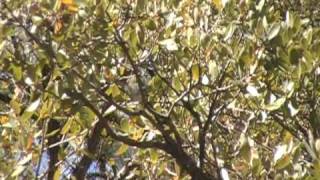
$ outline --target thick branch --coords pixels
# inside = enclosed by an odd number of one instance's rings
[[[168,134],[162,134],[165,136],[166,144],[161,143],[159,142],[149,141],[141,142],[131,139],[126,136],[123,136],[119,135],[115,132],[113,130],[110,126],[106,117],[103,117],[101,113],[82,95],[78,94],[74,97],[77,97],[88,107],[96,114],[99,120],[100,121],[96,124],[102,129],[102,125],[106,130],[107,132],[110,137],[116,140],[124,143],[130,146],[134,146],[140,148],[154,148],[162,150],[166,152],[171,155],[174,159],[175,158],[182,168],[186,170],[195,180],[201,179],[205,180],[214,179],[213,177],[208,174],[204,173],[203,170],[198,167],[197,166],[195,162],[187,153],[183,151],[183,148],[176,143]]]
[[[88,139],[86,140],[87,146],[86,151],[91,155],[92,155],[96,154],[100,140],[100,135],[103,129],[103,125],[101,121],[98,121],[98,122],[95,126],[92,131],[92,133]],[[92,162],[92,159],[86,154],[84,154],[84,155],[73,171],[73,176],[78,180],[84,179],[87,171],[89,167]]]
[[[93,111],[98,118],[99,120],[97,124],[101,128],[105,128],[107,132],[110,137],[116,140],[124,143],[130,146],[133,146],[141,148],[153,148],[164,149],[164,144],[162,143],[151,141],[144,141],[142,142],[131,139],[126,136],[120,135],[113,131],[112,127],[109,124],[108,118],[112,118],[110,117],[104,117],[94,106],[94,105],[89,102],[89,100],[84,97],[81,93],[76,93],[78,94],[72,97],[77,97],[88,107]]]

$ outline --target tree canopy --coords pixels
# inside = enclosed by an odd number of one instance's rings
[[[159,0],[1,0],[0,8],[0,178],[9,179],[71,179],[191,179],[195,180],[230,179],[316,179],[320,177],[320,29],[320,0]]]

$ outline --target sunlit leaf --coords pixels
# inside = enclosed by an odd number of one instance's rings
[[[277,110],[278,109],[285,103],[286,99],[286,97],[282,97],[278,99],[277,100],[270,104],[265,105],[264,108],[265,109],[271,111]]]
[[[256,8],[258,11],[262,11],[263,8],[265,3],[265,0],[260,0],[256,7]]]
[[[107,94],[113,96],[111,97],[116,97],[120,95],[121,94],[121,90],[119,88],[116,84],[112,84],[107,90],[106,92]]]
[[[279,33],[281,29],[281,25],[277,23],[274,24],[273,23],[269,30],[267,34],[267,39],[270,40],[274,39]]]
[[[33,102],[27,107],[25,111],[28,112],[33,112],[37,109],[40,104],[41,100],[39,97],[38,99]]]
[[[225,35],[224,41],[226,41],[230,39],[234,33],[236,29],[236,25],[233,23],[231,23],[227,28]]]
[[[103,115],[106,116],[116,111],[116,107],[113,105],[111,105],[104,113]]]
[[[66,6],[68,10],[72,12],[76,12],[78,11],[78,7],[74,0],[59,0],[57,1],[61,1],[60,2],[62,6]]]
[[[28,106],[24,112],[21,117],[21,122],[24,123],[34,114],[40,104],[41,100],[39,97],[38,99],[33,102]]]
[[[288,107],[290,114],[292,117],[298,114],[299,110],[299,108],[295,108],[291,102],[289,102],[288,105]]]
[[[70,130],[73,120],[74,119],[68,119],[64,126],[63,127],[61,131],[61,134],[65,134]]]
[[[295,27],[294,26],[294,18],[292,12],[288,11],[286,13],[286,25],[291,28]]]
[[[255,86],[251,85],[248,85],[246,89],[248,93],[252,96],[257,97],[255,96],[260,96],[260,94]]]
[[[160,41],[159,44],[163,46],[169,51],[174,51],[178,50],[178,46],[174,39],[165,39],[167,40]]]
[[[16,167],[15,168],[12,174],[11,173],[11,177],[16,177],[20,175],[26,168],[26,166],[19,165]]]
[[[320,139],[317,139],[315,142],[315,148],[319,156],[320,154]]]
[[[222,0],[212,0],[212,1],[216,8],[220,11],[223,9]]]
[[[32,160],[32,155],[30,152],[29,154],[17,163],[20,165],[25,165],[30,162],[31,158]]]
[[[275,161],[273,162],[276,162],[282,158],[286,153],[287,155],[287,145],[285,144],[283,145],[281,145],[277,146],[274,156],[273,160]]]
[[[8,122],[9,121],[9,117],[4,115],[1,115],[0,118],[0,124],[4,124]]]
[[[225,168],[221,168],[220,173],[223,180],[229,180],[230,178],[229,179],[229,174],[227,170]]]

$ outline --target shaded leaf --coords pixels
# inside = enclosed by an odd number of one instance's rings
[[[126,151],[127,153],[128,147],[128,146],[124,144],[122,144],[118,149],[115,154],[115,155],[119,156],[125,153]]]

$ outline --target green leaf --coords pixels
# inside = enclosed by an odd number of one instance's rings
[[[224,41],[226,41],[232,37],[236,29],[236,25],[233,23],[231,23],[228,27],[226,31]]]
[[[200,68],[198,64],[194,64],[196,65],[193,65],[191,69],[192,73],[192,80],[196,82],[198,82],[200,77]]]
[[[62,69],[65,69],[71,67],[71,63],[67,54],[68,53],[62,50],[59,50],[57,54],[57,61],[59,65]]]
[[[35,112],[39,105],[40,105],[41,99],[39,98],[33,102],[28,106],[24,112],[21,117],[21,122],[24,123],[29,119],[30,119]]]
[[[219,72],[219,71],[218,67],[215,61],[213,60],[211,62],[210,60],[208,66],[210,78],[213,82],[218,76]]]
[[[156,150],[152,149],[148,152],[150,153],[151,162],[153,163],[157,163],[159,156],[159,154]]]
[[[149,19],[145,21],[144,24],[147,29],[152,30],[150,31],[156,30],[157,26],[155,22],[153,20]]]
[[[120,95],[121,93],[121,91],[117,85],[113,83],[107,90],[106,92],[107,94],[113,96],[111,97],[116,97]]]
[[[293,28],[294,26],[294,17],[292,13],[293,12],[287,11],[286,14],[286,24],[289,28]]]
[[[73,120],[71,117],[70,120],[69,118],[63,127],[61,131],[61,134],[65,135],[70,129],[72,124]]]
[[[52,107],[53,103],[52,99],[49,99],[45,101],[41,107],[39,114],[39,118],[42,119],[40,118],[45,118],[49,116],[50,116],[50,115],[52,112]]]
[[[122,119],[120,123],[121,130],[127,133],[130,133],[130,127],[129,120],[127,119]]]
[[[250,139],[243,134],[241,134],[240,139],[240,148],[239,153],[242,158],[248,163],[250,163],[252,158],[251,152],[251,148],[249,142]]]
[[[286,99],[286,97],[282,97],[278,99],[272,103],[264,106],[264,109],[269,111],[273,111],[278,109],[285,103]]]
[[[103,116],[106,116],[116,111],[116,107],[112,105],[104,112]]]
[[[119,156],[124,154],[126,151],[127,153],[128,147],[126,144],[122,144],[118,149],[115,154],[115,155]]]
[[[16,81],[18,81],[22,79],[22,75],[23,71],[22,73],[22,67],[20,66],[16,66],[18,65],[11,64],[11,68],[13,72],[13,74],[15,78]]]
[[[290,164],[291,160],[291,156],[290,154],[286,154],[278,160],[275,165],[275,168],[278,169],[282,169],[286,167]]]
[[[267,33],[267,39],[270,40],[274,39],[279,33],[281,29],[281,25],[279,23],[276,23],[272,24],[272,25]]]
[[[83,121],[86,127],[91,127],[92,124],[95,118],[95,113],[89,108],[85,106],[82,106],[79,111],[79,114],[80,120],[82,120],[82,123]]]
[[[145,0],[137,0],[137,2],[136,9],[138,14],[143,12],[146,4],[147,4],[147,1]]]
[[[43,22],[43,18],[40,16],[32,16],[31,19],[32,17],[32,21],[35,25],[39,25]]]

